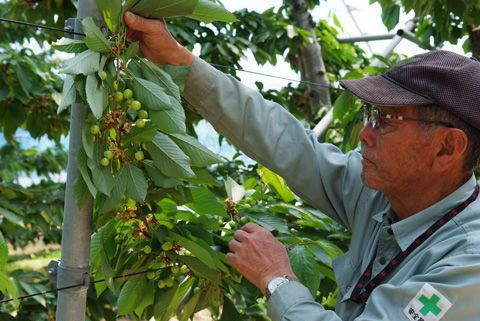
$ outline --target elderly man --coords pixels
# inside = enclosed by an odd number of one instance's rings
[[[148,20],[126,13],[125,20],[129,28],[128,39],[140,41],[140,47],[146,57],[160,66],[166,64],[191,66],[183,95],[214,127],[248,155],[283,176],[294,191],[305,200],[329,215],[353,232],[350,251],[335,261],[334,266],[339,290],[336,311],[327,311],[313,299],[307,288],[297,281],[291,268],[285,248],[265,229],[250,223],[237,231],[229,245],[228,261],[269,297],[268,312],[272,320],[358,320],[432,321],[441,320],[480,320],[480,308],[476,296],[480,291],[480,202],[477,198],[478,186],[473,172],[480,158],[480,62],[446,51],[436,51],[414,57],[400,64],[381,76],[341,82],[342,86],[365,102],[365,125],[359,136],[363,145],[362,154],[352,152],[345,155],[334,146],[318,143],[313,134],[279,105],[263,99],[261,95],[195,57],[172,38],[163,22],[156,20]]]

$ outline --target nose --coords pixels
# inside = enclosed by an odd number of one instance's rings
[[[375,131],[370,123],[366,123],[360,132],[359,137],[359,138],[363,145],[367,147],[371,147],[374,145],[375,139]]]

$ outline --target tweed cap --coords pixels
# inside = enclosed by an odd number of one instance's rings
[[[346,80],[339,82],[342,86],[360,99],[368,103],[387,106],[424,105],[434,104],[449,111],[475,128],[480,129],[480,62],[449,51],[438,50],[414,56],[401,62],[380,76],[368,76],[362,79]]]

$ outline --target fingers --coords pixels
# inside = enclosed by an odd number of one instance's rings
[[[242,227],[243,232],[244,231],[250,233],[252,233],[260,230],[263,229],[263,228],[256,224],[250,222],[246,224]]]
[[[234,239],[235,239],[240,242],[245,241],[248,237],[248,233],[243,230],[237,230],[234,234]]]
[[[231,240],[228,244],[229,250],[233,253],[237,252],[240,248],[241,246],[240,242],[239,242],[236,240]]]
[[[127,26],[134,31],[147,32],[152,30],[152,26],[155,22],[155,20],[147,19],[140,16],[134,14],[130,12],[126,12],[124,15],[124,20]]]

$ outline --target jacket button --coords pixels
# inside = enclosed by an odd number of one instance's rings
[[[379,262],[382,266],[383,265],[387,262],[386,261],[385,257],[381,256],[383,257],[380,257]]]

